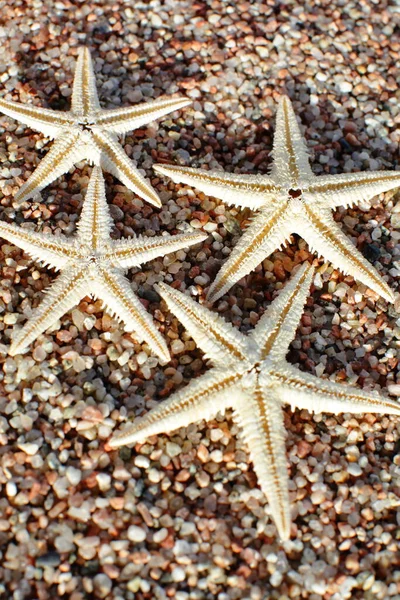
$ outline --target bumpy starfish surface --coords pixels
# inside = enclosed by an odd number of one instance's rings
[[[45,293],[44,299],[21,330],[16,333],[9,351],[11,355],[16,355],[86,296],[101,299],[106,309],[124,323],[127,330],[136,332],[147,342],[152,351],[165,361],[170,359],[167,345],[142,304],[133,292],[129,282],[122,274],[127,270],[158,257],[201,242],[208,236],[200,232],[185,233],[173,236],[160,236],[149,238],[140,236],[119,240],[110,239],[112,224],[105,194],[104,180],[100,169],[95,166],[90,179],[76,236],[68,238],[62,235],[49,236],[42,233],[29,231],[18,226],[0,221],[0,236],[21,248],[34,259],[62,271],[59,276]]]
[[[186,387],[111,438],[108,445],[115,447],[143,440],[149,436],[177,429],[202,419],[209,419],[231,407],[234,417],[240,427],[244,441],[247,446],[259,483],[269,502],[270,512],[282,540],[290,537],[290,507],[288,491],[288,478],[282,405],[286,403],[293,407],[318,412],[325,411],[334,413],[349,412],[357,413],[378,412],[400,415],[400,405],[373,392],[368,392],[319,378],[299,370],[285,360],[289,345],[294,337],[309,290],[314,269],[307,264],[302,266],[261,318],[254,331],[248,336],[243,335],[220,317],[181,293],[163,284],[157,287],[170,309],[183,324],[214,365],[210,371],[194,380]]]
[[[111,173],[139,196],[157,207],[162,205],[156,192],[140,173],[134,163],[130,160],[117,140],[117,136],[142,126],[173,111],[186,106],[192,102],[185,98],[169,98],[157,100],[131,107],[103,110],[100,105],[96,88],[94,72],[89,50],[83,46],[79,51],[73,86],[71,111],[67,112],[60,112],[0,99],[0,112],[21,122],[55,140],[51,149],[16,195],[15,200],[20,203],[30,198],[70,169],[74,164],[85,159]]]
[[[307,151],[290,100],[282,96],[278,109],[273,148],[273,163],[270,176],[244,175],[166,165],[154,165],[155,171],[167,175],[175,181],[191,185],[205,193],[237,206],[259,211],[216,277],[208,293],[208,301],[213,302],[222,296],[236,282],[251,271],[266,257],[286,242],[292,233],[297,233],[307,242],[312,250],[331,262],[345,274],[349,274],[369,287],[390,302],[394,302],[394,294],[383,279],[348,239],[333,218],[332,211],[339,206],[347,206],[370,199],[380,193],[400,186],[400,172],[372,172],[348,173],[337,175],[315,176],[311,171]]]

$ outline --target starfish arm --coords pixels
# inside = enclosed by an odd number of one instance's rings
[[[285,442],[286,437],[283,420],[283,413],[280,399],[275,389],[264,385],[262,379],[255,386],[251,399],[244,395],[234,409],[233,417],[241,429],[241,437],[249,452],[259,484],[268,501],[270,513],[282,540],[287,540],[290,536],[291,515],[288,488],[288,475]]]
[[[92,129],[93,140],[100,151],[100,165],[105,171],[109,172],[117,178],[132,191],[149,203],[157,207],[161,207],[161,202],[157,194],[153,188],[141,174],[137,168],[124,152],[120,144],[114,139],[112,135],[97,127]]]
[[[336,175],[321,176],[317,178],[309,185],[305,188],[304,197],[310,202],[321,203],[333,209],[339,206],[343,206],[348,207],[364,201],[368,201],[379,194],[395,188],[400,187],[400,171],[378,171],[372,172],[347,173]]]
[[[0,98],[0,112],[44,134],[46,137],[55,138],[70,125],[72,121],[70,113],[63,113],[31,105],[27,105],[11,101]]]
[[[115,316],[124,323],[127,331],[132,331],[139,335],[149,346],[153,353],[160,357],[161,361],[168,362],[170,357],[166,342],[156,327],[151,316],[146,311],[143,305],[133,292],[128,280],[122,275],[118,269],[114,268],[108,263],[98,265],[98,275],[95,282],[95,294],[97,298],[101,299],[108,312],[112,315]]]
[[[64,133],[54,142],[50,150],[32,174],[21,188],[20,188],[15,196],[15,201],[21,203],[33,196],[71,168],[77,162],[82,158],[77,150],[77,143],[79,135],[77,131],[73,130]]]
[[[309,204],[304,204],[304,217],[299,222],[296,232],[306,240],[312,250],[317,252],[326,260],[330,261],[345,274],[349,274],[373,290],[389,302],[394,302],[394,293],[375,269],[362,255],[345,235],[333,218],[329,209],[315,211]]]
[[[123,269],[126,269],[143,264],[156,258],[190,246],[198,244],[205,240],[208,236],[204,233],[195,231],[171,236],[158,236],[151,238],[139,235],[137,237],[114,241],[110,245],[109,251],[104,255]]]
[[[174,182],[186,184],[194,187],[206,194],[220,199],[230,204],[244,208],[246,207],[257,211],[267,200],[274,201],[280,189],[269,177],[265,176],[233,174],[229,173],[169,165],[164,165],[156,164],[153,169],[158,173],[170,177]]]
[[[288,97],[283,96],[280,101],[277,113],[276,124],[273,146],[273,165],[271,171],[271,177],[285,187],[289,187],[294,190],[299,189],[301,180],[314,178],[309,163],[308,151],[299,127],[293,108],[291,101]]]
[[[10,242],[23,250],[34,260],[44,266],[46,265],[56,269],[61,269],[67,265],[71,260],[78,258],[79,254],[74,241],[64,236],[52,236],[39,232],[34,232],[15,225],[0,221],[0,237]]]
[[[113,133],[122,134],[138,128],[164,116],[174,111],[185,107],[193,102],[186,98],[165,98],[143,103],[132,107],[101,111],[96,121],[99,126],[104,128]]]
[[[181,390],[175,393],[166,401],[161,403],[143,417],[135,420],[133,424],[114,435],[109,442],[110,446],[114,448],[144,440],[150,436],[172,431],[203,419],[208,420],[214,417],[219,412],[224,412],[231,403],[233,397],[237,392],[235,387],[238,377],[234,375],[230,375],[225,371],[213,369],[207,373],[193,380]]]
[[[75,72],[73,86],[71,106],[72,113],[77,116],[90,116],[101,108],[98,97],[92,60],[89,49],[85,47],[80,47],[78,51],[78,57]]]
[[[287,210],[288,202],[284,202],[279,207],[271,206],[264,208],[254,219],[242,236],[228,259],[221,268],[209,290],[207,298],[210,302],[215,302],[239,280],[250,272],[275,250],[284,245],[292,232],[288,227]]]
[[[37,308],[33,310],[32,315],[22,329],[17,332],[10,347],[9,354],[13,356],[19,353],[74,306],[88,293],[88,288],[87,271],[81,266],[71,267],[63,271],[46,291],[42,301]]]
[[[220,367],[226,367],[228,361],[236,363],[247,363],[249,351],[247,339],[230,324],[217,315],[196,302],[188,296],[164,284],[158,284],[156,288],[173,314],[177,317],[205,354],[207,359],[211,359],[214,364]]]
[[[78,233],[78,241],[83,245],[90,246],[92,252],[103,252],[105,246],[109,240],[109,235],[113,225],[106,199],[104,179],[100,168],[95,166],[92,171],[82,209],[80,220],[77,227]]]
[[[297,330],[303,310],[304,305],[309,294],[310,288],[314,273],[313,267],[309,264],[305,262],[292,277],[272,303],[258,322],[256,327],[250,335],[255,341],[259,349],[260,354],[259,359],[262,360],[269,358],[277,360],[283,360],[287,354],[289,346],[293,339]]]
[[[337,414],[346,412],[353,413],[376,413],[396,415],[400,416],[400,403],[388,399],[373,391],[365,391],[352,386],[318,378],[308,373],[302,372],[287,362],[284,366],[279,365],[268,372],[271,378],[280,384],[282,402],[288,403],[293,408],[306,409],[313,413],[326,412]]]

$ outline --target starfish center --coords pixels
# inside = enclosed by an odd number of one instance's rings
[[[302,190],[300,189],[289,189],[288,191],[288,195],[293,198],[300,198],[302,194]]]
[[[76,124],[84,131],[92,132],[92,127],[97,123],[95,123],[95,119],[86,117],[81,117],[77,119]]]
[[[91,254],[87,256],[87,261],[89,271],[90,270],[95,269],[99,266],[102,261],[102,257],[98,255],[94,254]]]

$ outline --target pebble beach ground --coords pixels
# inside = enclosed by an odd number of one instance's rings
[[[298,600],[400,600],[400,422],[393,417],[316,414],[285,411],[293,520],[292,541],[281,544],[230,414],[118,451],[109,451],[106,443],[114,429],[144,413],[208,368],[202,355],[151,286],[161,279],[203,300],[209,284],[251,216],[188,188],[156,177],[151,165],[164,162],[245,173],[268,173],[277,100],[283,92],[290,96],[303,127],[315,174],[399,168],[400,111],[398,83],[400,10],[393,3],[308,1],[299,3],[220,1],[82,2],[0,1],[0,96],[58,110],[68,110],[78,46],[87,45],[92,52],[102,107],[115,108],[173,94],[190,96],[193,106],[125,136],[123,144],[159,192],[164,207],[159,211],[142,202],[108,174],[107,193],[115,223],[114,237],[202,228],[210,234],[204,245],[166,256],[127,276],[168,341],[173,359],[165,366],[88,297],[36,341],[25,355],[9,358],[6,351],[14,328],[23,324],[55,273],[34,263],[16,247],[0,240],[0,598],[16,600],[104,598],[108,600]],[[400,315],[372,292],[318,260],[318,273],[288,359],[310,373],[399,397]],[[73,234],[91,169],[84,162],[20,209],[13,204],[13,195],[49,149],[43,135],[0,115],[0,218],[43,231]],[[352,240],[396,290],[400,273],[400,196],[395,192],[377,197],[371,205],[337,211],[336,217]],[[214,308],[243,332],[252,328],[297,264],[311,257],[304,241],[294,237],[289,246],[273,254],[218,302]]]

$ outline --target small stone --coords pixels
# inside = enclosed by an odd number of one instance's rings
[[[96,476],[97,483],[98,481],[99,489],[102,491],[106,491],[110,489],[111,483],[111,477],[109,474],[103,473],[98,473]]]
[[[142,528],[138,526],[134,525],[132,525],[128,528],[127,535],[128,539],[131,541],[138,543],[143,542],[146,538],[146,531]]]
[[[16,484],[12,481],[8,481],[6,485],[6,492],[8,497],[14,497],[16,496],[18,492]]]
[[[362,470],[360,466],[356,463],[350,463],[347,469],[349,474],[353,476],[358,477],[362,474]]]
[[[96,596],[100,598],[105,598],[110,592],[112,588],[112,581],[105,573],[100,573],[94,576],[93,582],[94,590]]]
[[[55,539],[54,544],[59,553],[66,553],[71,552],[74,548],[73,539],[73,535],[72,530],[68,530],[71,532],[71,537],[67,536],[63,531],[63,535],[57,536]]]
[[[34,443],[24,443],[22,444],[18,444],[18,448],[30,456],[32,456],[36,454],[39,448],[39,445]]]
[[[174,354],[178,354],[184,351],[185,349],[185,344],[180,340],[174,340],[171,345],[171,352]]]
[[[149,471],[148,476],[149,480],[153,483],[159,483],[163,477],[163,473],[160,471],[154,468],[151,468]]]
[[[400,384],[391,384],[389,385],[388,386],[388,390],[389,394],[397,396],[400,396]]]
[[[186,576],[184,569],[183,569],[180,567],[174,567],[171,572],[171,576],[174,582],[181,582],[185,580]]]
[[[39,557],[37,557],[35,563],[37,567],[55,567],[59,565],[60,563],[60,555],[56,552],[48,552],[48,553]]]
[[[346,81],[341,81],[337,86],[340,92],[344,94],[350,93],[352,91],[353,87],[351,83]]]
[[[135,457],[134,462],[135,466],[146,469],[150,466],[150,461],[148,457],[143,455],[139,455]]]
[[[66,469],[66,472],[65,474],[67,479],[70,484],[70,485],[75,486],[79,484],[81,480],[82,474],[80,470],[74,467],[70,466]]]
[[[153,538],[154,543],[160,544],[161,543],[166,539],[168,535],[168,531],[166,528],[162,528],[154,533]]]
[[[173,458],[181,453],[182,449],[178,444],[170,442],[167,442],[166,447],[166,451],[167,455],[171,458]]]
[[[127,584],[127,589],[131,592],[135,593],[139,591],[141,584],[142,581],[140,577],[135,577],[134,579],[130,580]]]

